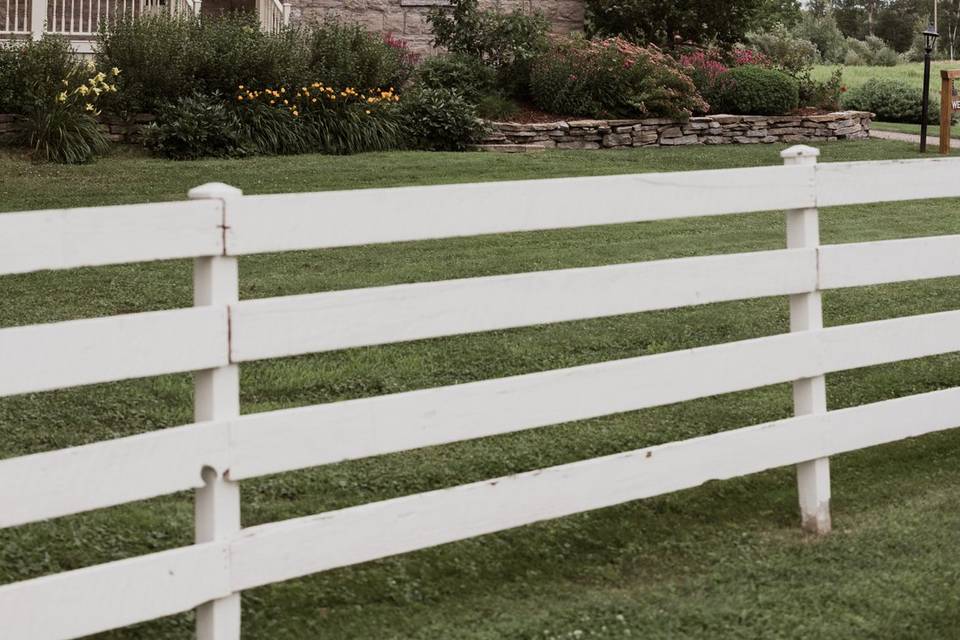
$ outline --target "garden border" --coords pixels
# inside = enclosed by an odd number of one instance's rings
[[[842,111],[827,114],[770,116],[750,115],[716,115],[686,119],[664,118],[593,120],[586,119],[537,123],[489,122],[490,131],[480,143],[471,147],[475,150],[503,152],[537,151],[547,149],[617,149],[646,146],[670,146],[696,144],[749,144],[782,142],[787,143],[862,139],[869,138],[870,123],[875,114],[861,111]]]

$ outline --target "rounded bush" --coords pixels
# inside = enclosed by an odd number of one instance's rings
[[[755,66],[733,67],[721,76],[712,112],[751,115],[782,115],[797,109],[799,102],[799,85],[796,79],[781,71]]]
[[[922,118],[922,89],[898,80],[890,79],[872,78],[859,87],[853,88],[844,95],[842,102],[844,108],[875,113],[878,120],[919,124]],[[930,109],[929,122],[935,122],[940,110],[936,108],[938,101],[931,93],[930,104],[934,106]]]
[[[478,117],[476,107],[455,90],[447,89],[430,89],[422,88],[406,94],[400,105],[400,117],[413,146],[427,150],[450,151],[463,150],[469,144],[479,141],[486,129]]]

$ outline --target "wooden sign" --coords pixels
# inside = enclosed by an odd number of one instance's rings
[[[941,97],[939,153],[946,155],[950,153],[950,138],[952,117],[953,111],[960,111],[960,100],[954,80],[960,77],[960,70],[941,70]]]

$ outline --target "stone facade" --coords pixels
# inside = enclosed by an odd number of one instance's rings
[[[551,149],[611,149],[646,146],[670,146],[696,144],[750,144],[784,142],[810,142],[868,138],[872,114],[867,112],[845,111],[822,115],[797,116],[748,116],[718,115],[680,120],[665,118],[622,120],[583,120],[525,124],[492,122],[489,134],[475,150],[511,152]]]
[[[426,16],[431,7],[448,5],[448,0],[289,0],[291,4],[291,19],[303,21],[332,17],[363,24],[369,31],[389,33],[406,41],[413,52],[430,51],[432,38]],[[507,12],[520,8],[542,12],[550,21],[554,31],[560,33],[582,30],[584,22],[585,0],[480,0],[480,6]]]

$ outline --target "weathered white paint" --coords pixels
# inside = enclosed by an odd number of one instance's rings
[[[830,501],[830,469],[827,457],[803,462],[797,466],[797,483],[802,527],[808,531],[821,534],[828,533],[831,528]],[[820,245],[819,233],[818,210],[814,207],[786,211],[786,239],[788,248],[799,249],[814,249]],[[821,292],[817,290],[789,296],[791,332],[817,331],[823,328]],[[827,411],[825,376],[817,376],[796,380],[793,385],[794,415],[821,414]],[[786,166],[816,166],[819,149],[798,145],[780,153]]]
[[[960,172],[960,158],[930,158],[914,160],[890,160],[865,162],[821,163],[816,166],[816,206],[823,207],[829,206],[948,197],[960,197],[960,182],[956,179]]]
[[[0,329],[0,396],[223,366],[228,359],[227,309],[223,306],[152,312]]]
[[[959,311],[940,313],[778,335],[718,345],[465,384],[244,416],[231,425],[230,477],[238,479],[422,447],[653,407],[773,384],[820,377],[826,373],[960,350]]]
[[[850,244],[822,245],[819,250],[820,289],[829,289],[952,276],[960,276],[960,235],[951,235]]]
[[[645,221],[814,206],[813,167],[759,167],[751,168],[474,184],[413,187],[243,197],[230,210],[226,241],[228,255],[342,246]]]
[[[210,467],[203,470],[205,485],[197,491],[195,499],[195,541],[199,543],[227,540],[241,529],[241,504],[239,484],[224,477],[224,469]],[[238,364],[224,364],[224,366],[197,372],[195,376],[194,416],[197,422],[230,419],[240,415],[240,389]],[[239,300],[239,276],[237,259],[233,257],[217,256],[196,259],[194,267],[194,305],[200,308],[217,308],[225,310]],[[240,593],[232,593],[197,608],[196,631],[197,640],[240,640],[241,606]],[[223,210],[243,195],[240,190],[221,183],[210,183],[192,189],[189,194],[190,199],[219,201]]]
[[[812,250],[774,251],[681,259],[394,286],[239,302],[232,310],[231,358],[235,362],[360,346],[613,315],[724,301],[813,291],[816,285],[816,253]]]
[[[4,637],[71,638],[198,607],[198,636],[203,640],[238,640],[240,632],[239,591],[258,585],[728,478],[801,462],[801,509],[811,529],[825,531],[830,477],[813,463],[832,455],[959,425],[960,388],[830,412],[825,409],[822,376],[829,372],[960,350],[960,310],[821,329],[819,290],[960,274],[956,236],[817,247],[816,205],[957,196],[957,160],[939,160],[799,166],[245,198],[225,185],[206,185],[191,194],[198,202],[0,216],[0,273],[195,256],[195,308],[0,330],[0,395],[181,371],[196,371],[196,424],[70,449],[0,461],[0,526],[10,526],[198,487],[196,545],[0,587],[0,623]],[[237,361],[771,295],[791,295],[791,333],[757,339],[427,390],[240,417]],[[796,418],[513,476],[241,530],[238,480],[254,476],[542,426],[796,380]],[[237,301],[237,254],[710,215],[788,208],[788,250],[396,286],[247,302]],[[795,146],[786,157],[809,160],[809,150]]]
[[[0,460],[0,527],[8,527],[154,497],[184,490],[204,487],[200,469],[207,465],[225,471],[229,449],[229,423],[193,425],[164,429],[149,433],[32,455]]]
[[[66,640],[189,610],[206,601],[230,593],[229,549],[226,543],[210,543],[171,550],[0,586],[0,618],[3,638],[31,640]]]
[[[19,273],[47,269],[57,269],[221,254],[223,250],[222,216],[220,208],[216,202],[172,202],[164,203],[85,208],[5,214],[0,215],[0,274]]]
[[[245,529],[231,545],[233,588],[244,589],[550,519],[697,486],[707,481],[726,479],[910,437],[960,425],[960,389],[952,389],[826,413],[806,415],[784,420],[451,488]]]

